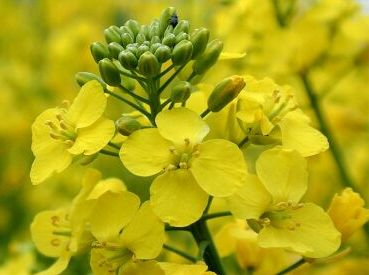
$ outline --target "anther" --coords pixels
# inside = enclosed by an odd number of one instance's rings
[[[70,105],[70,102],[67,100],[63,100],[60,106],[62,108],[64,108],[69,109]]]
[[[71,140],[65,140],[64,143],[68,148],[72,147],[74,144],[75,143]]]
[[[48,121],[45,121],[45,125],[49,126],[50,128],[54,130],[58,130],[57,126],[50,120],[46,120]]]
[[[60,217],[56,216],[52,216],[51,219],[51,221],[52,225],[57,226],[61,225],[59,224],[60,222]]]
[[[180,168],[183,169],[187,169],[188,167],[187,163],[185,162],[180,162],[179,165]]]
[[[200,155],[200,151],[198,150],[197,150],[193,152],[192,155],[194,157],[198,157]]]
[[[52,240],[51,240],[50,244],[53,246],[60,246],[61,242],[59,239],[54,239]]]

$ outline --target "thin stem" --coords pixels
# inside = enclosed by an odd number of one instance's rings
[[[189,228],[187,227],[174,227],[167,224],[165,226],[165,231],[189,231]]]
[[[176,66],[173,64],[171,65],[163,71],[154,77],[155,81],[157,79],[159,79],[167,73]]]
[[[130,78],[143,81],[146,81],[146,79],[137,75],[130,73],[128,73],[128,72],[124,70],[119,61],[115,60],[113,60],[113,62],[120,74],[121,74]]]
[[[280,27],[284,28],[286,25],[285,19],[280,10],[280,6],[279,5],[278,0],[272,0],[272,1],[274,8],[275,13],[278,24]]]
[[[119,85],[119,88],[129,95],[138,100],[144,103],[149,104],[149,103],[148,99],[145,98],[138,95],[126,88],[122,85]]]
[[[225,211],[223,212],[218,212],[214,213],[206,214],[201,217],[201,220],[207,220],[221,217],[232,216],[232,213],[229,211]]]
[[[168,108],[170,110],[175,106],[175,102],[171,102]]]
[[[168,98],[168,99],[164,101],[161,105],[161,109],[162,109],[171,102],[171,98]]]
[[[239,148],[242,148],[247,142],[248,144],[249,138],[249,136],[246,136],[238,145]]]
[[[206,207],[203,213],[205,213],[202,215],[206,214],[205,215],[209,212],[213,199],[213,196],[209,196],[208,202]]]
[[[200,116],[202,117],[200,118],[203,118],[212,111],[209,109],[207,109],[203,112],[202,112]]]
[[[108,145],[116,149],[120,150],[121,149],[120,146],[112,142],[109,142]]]
[[[148,93],[148,86],[146,82],[146,79],[136,79],[137,81],[144,90]],[[136,76],[139,77],[137,73],[136,72],[132,70],[131,73]]]
[[[164,90],[173,80],[181,71],[185,66],[187,64],[185,64],[183,65],[176,70],[164,84],[158,89],[156,93],[159,97],[160,95]]]
[[[113,152],[106,150],[103,149],[99,151],[99,153],[111,156],[118,157],[119,157],[119,154],[115,152]]]
[[[294,270],[304,264],[307,261],[303,258],[301,259],[288,267],[277,273],[276,275],[281,275],[286,274]]]
[[[312,107],[315,113],[317,119],[319,123],[321,132],[326,136],[329,142],[330,146],[330,150],[336,164],[339,173],[345,187],[350,187],[353,189],[357,189],[353,183],[345,168],[343,157],[331,132],[325,118],[321,107],[319,104],[317,96],[314,91],[310,81],[308,78],[307,73],[304,73],[300,75]]]
[[[194,72],[193,71],[189,77],[188,76],[187,82],[190,82],[197,74]]]
[[[163,247],[165,249],[172,252],[177,254],[190,261],[194,263],[196,263],[197,262],[197,258],[193,256],[188,254],[185,252],[171,246],[166,244],[164,244]]]

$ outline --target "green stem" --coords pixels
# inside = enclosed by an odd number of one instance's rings
[[[246,136],[238,145],[239,148],[242,148],[247,142],[248,144],[249,138],[249,136]]]
[[[158,89],[156,93],[159,97],[160,95],[164,90],[173,80],[182,70],[185,66],[186,64],[178,68],[178,70],[176,70],[164,84]]]
[[[225,275],[225,272],[221,264],[221,262],[211,235],[205,220],[199,220],[190,226],[192,234],[197,243],[199,248],[202,247],[203,242],[208,242],[208,244],[204,250],[203,255],[203,259],[207,265],[210,271],[214,272],[218,275]]]
[[[171,246],[166,244],[164,244],[163,247],[165,249],[172,252],[177,254],[190,261],[194,263],[196,263],[198,259],[195,257],[190,255],[185,252]]]
[[[108,145],[116,149],[120,150],[122,148],[120,146],[112,142],[109,142]]]
[[[171,98],[168,98],[166,101],[161,104],[161,109],[162,109],[171,102]]]
[[[188,76],[187,82],[191,82],[191,81],[197,74],[194,72],[193,71],[189,77]]]
[[[307,261],[303,258],[301,259],[290,266],[277,273],[276,275],[281,275],[286,274],[290,272],[304,264]]]
[[[106,150],[103,149],[99,151],[99,153],[111,156],[118,157],[119,157],[119,154],[115,152],[113,152]]]
[[[119,85],[119,88],[132,97],[144,103],[149,104],[149,101],[147,99],[142,97],[138,95],[123,86],[123,85]]]
[[[130,78],[142,81],[146,81],[146,79],[137,75],[132,74],[127,72],[127,71],[124,70],[119,61],[115,60],[113,62],[117,69],[118,69],[119,73]]]
[[[159,79],[167,73],[176,66],[173,64],[171,65],[166,69],[160,73],[156,76],[154,77],[155,81],[157,79]]]
[[[232,213],[229,211],[225,211],[223,212],[219,212],[207,214],[202,216],[201,219],[202,220],[207,220],[221,217],[232,216]]]
[[[202,112],[200,116],[202,117],[200,118],[203,118],[212,111],[209,109],[207,109],[203,112]]]
[[[155,120],[156,116],[161,110],[160,97],[158,93],[157,92],[157,88],[159,85],[159,81],[161,80],[155,80],[151,79],[149,82],[149,98],[150,104],[149,102],[151,113],[151,121],[154,126],[155,124]]]

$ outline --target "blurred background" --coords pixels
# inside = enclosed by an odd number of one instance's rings
[[[33,160],[30,127],[36,116],[44,110],[59,104],[65,99],[72,100],[79,89],[74,79],[75,72],[84,71],[97,72],[97,67],[90,54],[89,45],[94,41],[103,41],[103,29],[111,25],[122,25],[126,20],[133,18],[146,25],[154,18],[158,18],[162,9],[170,5],[177,7],[179,17],[190,21],[192,29],[202,26],[210,29],[212,38],[222,38],[227,52],[247,53],[245,58],[232,62],[219,62],[207,75],[204,81],[212,85],[230,74],[252,75],[258,78],[271,77],[279,84],[290,85],[295,89],[300,105],[311,118],[316,127],[321,129],[330,139],[331,150],[309,159],[310,185],[306,199],[311,200],[326,208],[334,194],[346,186],[354,186],[369,203],[369,0],[186,0],[168,1],[66,0],[0,0],[0,118],[0,265],[0,274],[31,274],[17,269],[12,273],[1,273],[10,264],[21,267],[35,262],[42,267],[51,263],[40,255],[28,256],[33,249],[29,231],[29,225],[34,215],[41,210],[52,209],[67,205],[80,188],[80,180],[86,167],[74,166],[40,186],[32,186],[29,179],[29,171]],[[105,177],[116,176],[124,178],[130,189],[147,198],[147,193],[141,190],[148,182],[136,184],[117,162],[101,157],[92,165],[101,169]],[[361,266],[366,273],[353,274],[369,274],[368,248],[364,233],[359,231],[351,240],[354,250],[345,266]],[[85,274],[89,262],[75,260],[66,274]],[[27,255],[21,261],[16,255]],[[38,269],[33,266],[23,270]]]

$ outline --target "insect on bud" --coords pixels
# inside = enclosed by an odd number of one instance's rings
[[[104,34],[106,42],[109,44],[109,43],[114,42],[121,43],[121,35],[119,31],[119,27],[118,30],[116,26],[112,26],[104,30]]]
[[[205,50],[209,39],[210,33],[208,29],[204,28],[201,28],[197,30],[191,35],[190,41],[192,42],[193,46],[193,52],[192,59],[195,59],[201,55]]]
[[[154,53],[156,57],[160,63],[163,63],[170,59],[171,55],[171,50],[168,46],[162,45],[156,49],[155,53]]]
[[[208,99],[208,109],[213,112],[218,112],[221,110],[234,99],[236,98],[241,91],[245,86],[246,84],[243,78],[240,76],[235,75],[227,78],[222,81],[216,85]]]
[[[131,117],[127,116],[123,116],[120,118],[115,122],[116,128],[119,132],[121,134],[125,136],[128,136],[133,133],[133,132],[142,128],[141,124],[135,119]]]
[[[173,31],[173,34],[176,35],[180,34],[181,32],[188,33],[189,31],[189,22],[186,20],[181,20],[175,27]]]
[[[170,23],[175,19],[176,15],[176,9],[173,7],[169,7],[164,10],[163,11],[160,17],[159,24],[159,33],[160,37],[164,37],[164,33]]]
[[[138,61],[136,57],[132,52],[128,50],[124,50],[119,54],[118,59],[119,61],[125,69],[129,70],[133,70],[137,67],[138,63]]]
[[[101,82],[102,86],[106,86],[106,85],[102,79],[98,76],[92,73],[86,72],[78,72],[75,76],[76,81],[80,87],[81,87],[88,82],[92,80],[97,80],[100,84]]]
[[[183,40],[175,46],[172,52],[172,60],[174,65],[183,65],[188,62],[191,58],[192,56],[193,46],[191,42],[187,40]]]
[[[109,57],[109,51],[107,47],[103,44],[99,42],[95,42],[91,44],[90,49],[92,55],[96,63],[97,63],[101,60]]]
[[[119,71],[118,70],[111,60],[104,58],[105,59],[99,61],[99,68],[100,74],[105,83],[112,86],[117,86],[121,84],[121,80]]]
[[[170,97],[173,102],[178,103],[183,103],[189,98],[191,94],[192,86],[189,82],[184,81],[180,81],[180,82],[173,86]]]
[[[154,54],[148,51],[141,55],[138,61],[138,66],[139,72],[143,75],[148,77],[152,77],[156,75],[160,72],[160,65],[157,59]]]
[[[120,52],[124,50],[124,49],[120,44],[116,42],[113,42],[108,45],[108,49],[110,53],[111,57],[112,57],[116,59],[117,59]]]
[[[194,63],[192,67],[195,74],[202,74],[204,73],[214,65],[217,61],[223,48],[223,42],[217,39],[215,39],[208,44],[205,51]]]

